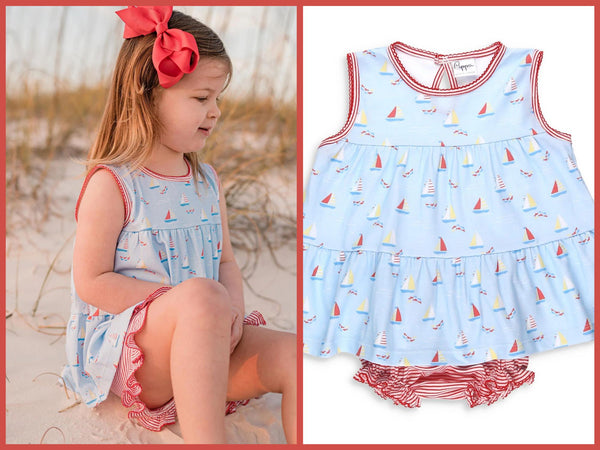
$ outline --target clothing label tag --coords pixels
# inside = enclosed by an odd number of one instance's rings
[[[451,61],[450,63],[454,73],[454,76],[458,78],[459,77],[472,76],[477,74],[476,62],[475,58],[466,59]]]

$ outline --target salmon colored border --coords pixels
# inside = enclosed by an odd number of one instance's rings
[[[301,6],[297,6],[296,10],[297,14],[297,86],[297,130],[296,191],[297,219],[296,236],[297,262],[296,266],[297,282],[297,294],[296,299],[297,317],[296,321],[297,337],[297,441],[300,446],[303,442],[303,382],[303,320],[302,303],[303,283],[301,274],[303,265],[302,209],[303,205],[303,163],[303,84],[303,10]]]
[[[264,5],[297,7],[297,185],[297,273],[301,273],[302,263],[302,173],[303,138],[302,117],[303,111],[302,94],[303,68],[302,51],[303,21],[302,6],[496,6],[594,6],[594,20],[596,24],[600,23],[600,9],[593,0],[580,1],[532,0],[525,2],[521,0],[494,1],[487,3],[471,0],[454,1],[434,0],[413,1],[393,0],[367,2],[354,0],[338,1],[305,0],[285,1],[264,0],[244,1],[238,0],[222,2],[224,6],[260,6]],[[298,363],[297,368],[298,382],[298,442],[302,444],[302,373],[302,310],[301,306],[302,290],[302,276],[297,276]],[[5,62],[6,54],[6,17],[5,6],[15,6],[21,4],[15,1],[7,2],[0,0],[2,8],[0,8],[0,55]],[[6,143],[6,103],[5,92],[3,88],[0,116],[2,123],[0,135],[0,142]],[[6,192],[3,188],[0,198],[2,207],[0,211],[0,229],[6,236]],[[421,450],[444,448],[464,450],[464,445],[409,445],[402,448],[413,448]],[[600,393],[600,376],[596,376],[595,391],[595,415],[597,423],[600,416],[598,397]],[[61,3],[65,5],[114,5],[113,1],[104,0],[93,3],[81,1],[70,1]],[[596,334],[595,357],[596,374],[600,374],[600,339]],[[0,160],[0,179],[2,186],[6,186],[6,160],[3,156]],[[184,1],[177,2],[181,5],[215,5],[216,1]],[[31,0],[25,3],[29,6],[42,5],[57,5],[58,2]],[[346,445],[311,445],[313,449],[321,448],[325,449],[355,447]],[[519,448],[514,445],[476,445],[468,448],[492,447],[496,449],[503,448]],[[528,445],[523,447],[529,450],[556,448],[564,446]],[[3,419],[0,423],[0,442],[5,442],[6,438],[5,427],[7,422]],[[6,293],[6,273],[4,269],[0,273],[0,289]],[[600,73],[599,52],[597,44],[595,50],[595,73]],[[1,346],[1,367],[6,370],[6,348]],[[577,446],[577,448],[600,448],[597,432],[594,439],[595,445]],[[0,84],[5,87],[6,80],[5,69],[0,72]],[[595,199],[600,198],[600,182],[595,182]],[[0,389],[0,402],[6,404],[5,389]],[[597,105],[600,94],[596,81],[594,101]],[[595,115],[595,128],[600,130],[600,114]],[[595,171],[600,172],[600,158],[595,158]],[[595,265],[595,279],[600,280],[600,267]],[[598,323],[600,315],[596,307],[594,322]],[[596,241],[595,253],[600,255],[600,244]],[[2,322],[2,337],[6,332],[6,322]],[[1,253],[6,259],[6,247],[2,245]],[[149,445],[145,448],[164,448],[164,446]],[[600,36],[595,30],[594,38],[597,43]],[[596,211],[596,223],[600,223],[598,218],[600,207]],[[125,1],[123,5],[133,5],[131,1]],[[333,412],[336,405],[328,405]],[[234,448],[227,445],[219,448]],[[146,4],[160,3],[151,1]],[[290,446],[280,446],[285,449]]]

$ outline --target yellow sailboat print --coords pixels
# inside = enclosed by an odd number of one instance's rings
[[[359,118],[359,120],[355,122],[354,126],[362,127],[366,127],[368,123],[366,114],[364,110],[361,110]]]
[[[522,208],[524,212],[527,212],[532,210],[536,208],[537,206],[536,202],[535,201],[530,194],[526,194],[523,198],[523,206]]]
[[[534,272],[539,272],[545,270],[545,266],[541,256],[542,255],[538,253],[534,258]]]
[[[425,314],[422,319],[424,321],[430,321],[435,320],[435,315],[433,306],[429,306]]]
[[[382,244],[386,246],[394,246],[396,245],[396,241],[395,234],[394,230],[393,230],[389,232],[384,239],[383,238]]]
[[[365,298],[359,306],[356,311],[359,314],[364,314],[364,315],[368,314],[369,308],[369,302],[368,298]]]
[[[408,275],[404,280],[401,289],[402,292],[414,292],[415,288],[415,283],[414,279],[412,275]]]
[[[529,155],[533,155],[541,151],[541,149],[536,140],[532,137],[531,137],[529,141],[528,153]]]
[[[451,110],[448,114],[444,123],[445,128],[446,127],[451,127],[458,126],[459,124],[459,120],[457,115],[455,111]]]
[[[570,278],[565,275],[563,278],[563,292],[566,293],[570,292],[574,290],[574,285]]]
[[[554,339],[554,348],[558,348],[567,346],[568,344],[567,340],[563,334],[560,331],[555,334]]]
[[[382,75],[393,75],[393,72],[389,71],[388,66],[388,61],[386,60],[380,69],[379,74]]]
[[[381,208],[380,204],[376,204],[372,209],[370,213],[367,217],[368,220],[374,220],[379,218],[381,213]]]
[[[405,167],[406,165],[407,157],[407,153],[409,152],[404,152],[400,159],[398,160],[397,165],[397,166],[401,166]]]
[[[304,230],[303,235],[305,238],[314,240],[316,237],[316,226],[314,223],[310,225]]]
[[[349,269],[340,286],[343,287],[351,287],[354,283],[354,278],[352,270]]]
[[[496,312],[505,310],[505,307],[501,297],[498,295],[495,300],[493,306],[493,310]]]
[[[449,204],[445,211],[442,221],[446,223],[456,221],[456,215],[454,210],[451,204]]]
[[[490,347],[486,353],[486,361],[497,360],[498,358],[496,352],[491,348]]]
[[[483,246],[483,241],[479,233],[475,232],[469,246],[471,249],[482,248]]]
[[[557,218],[555,226],[555,232],[561,232],[567,230],[567,225],[562,216],[558,215]]]
[[[481,274],[478,268],[473,273],[471,280],[471,287],[477,287],[481,285]]]
[[[473,165],[473,161],[471,153],[467,150],[462,165],[464,167],[472,167]]]
[[[344,160],[344,148],[341,148],[333,157],[332,155],[331,161],[338,162],[343,162]]]

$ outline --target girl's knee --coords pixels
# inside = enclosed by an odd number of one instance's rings
[[[180,284],[173,289],[175,295],[173,299],[173,307],[179,316],[183,315],[187,317],[192,317],[207,321],[220,320],[231,321],[231,302],[230,297],[225,287],[220,283],[212,279],[200,278],[193,278],[185,281]]]

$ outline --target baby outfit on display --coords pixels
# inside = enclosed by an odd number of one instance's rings
[[[371,386],[381,396],[408,407],[419,406],[422,398],[466,399],[471,406],[492,403],[523,384],[532,382],[535,374],[527,369],[530,354],[594,340],[594,235],[593,200],[578,170],[569,134],[552,129],[541,114],[536,81],[543,52],[533,49],[506,48],[500,41],[480,50],[446,55],[436,54],[397,42],[386,47],[347,54],[351,106],[343,129],[320,144],[305,193],[303,219],[304,353],[325,358],[343,352],[358,355],[363,365],[354,378]]]

